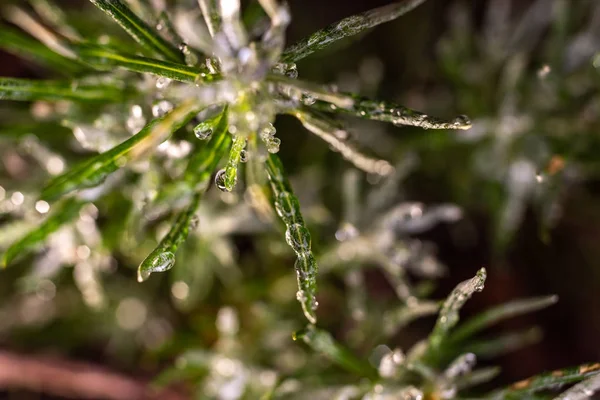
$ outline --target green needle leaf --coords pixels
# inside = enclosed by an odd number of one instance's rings
[[[193,198],[191,203],[187,209],[179,214],[170,230],[160,243],[145,259],[138,268],[138,282],[142,282],[148,279],[153,272],[163,272],[172,268],[175,262],[175,254],[180,244],[184,242],[188,235],[190,227],[193,223],[195,217],[195,213],[201,198],[201,193],[196,193]]]
[[[316,297],[318,265],[311,250],[311,238],[302,216],[299,203],[287,178],[281,162],[277,155],[271,154],[267,159],[266,164],[270,182],[274,197],[274,204],[277,213],[286,226],[286,241],[296,254],[297,258],[295,265],[299,289],[297,296],[306,317],[312,324],[316,323],[317,319],[315,311],[318,305]]]
[[[93,187],[98,185],[111,173],[124,166],[130,160],[135,159],[153,149],[169,137],[172,133],[180,128],[195,116],[201,108],[193,100],[184,103],[165,116],[152,121],[134,136],[113,148],[86,161],[64,174],[54,179],[42,192],[42,199],[52,200],[79,188]]]
[[[115,67],[120,67],[132,71],[142,73],[150,73],[159,76],[183,82],[198,83],[208,83],[220,79],[220,75],[206,73],[201,71],[197,68],[187,66],[183,64],[176,63],[127,54],[118,53],[110,49],[89,45],[82,45],[74,48],[78,56],[84,61],[99,69],[105,70],[109,70]]]
[[[162,56],[166,59],[175,62],[185,62],[184,55],[176,48],[163,38],[133,12],[120,0],[89,0],[95,5],[111,17],[131,36],[146,49]]]
[[[231,192],[235,186],[237,179],[237,174],[242,152],[246,145],[246,137],[242,135],[234,135],[228,161],[225,169],[223,185],[225,191]]]
[[[62,226],[72,220],[78,215],[79,211],[86,202],[74,198],[70,198],[57,207],[57,210],[44,220],[37,229],[29,233],[9,247],[4,254],[0,265],[4,268],[17,257],[25,252],[32,247],[45,241],[49,235],[56,231]]]
[[[459,327],[450,335],[449,340],[453,342],[463,341],[484,329],[502,320],[539,310],[555,304],[558,300],[558,296],[545,296],[535,298],[518,300],[503,304],[482,313],[476,316],[464,323]]]
[[[484,267],[477,272],[476,276],[458,284],[448,297],[443,304],[436,324],[429,338],[430,349],[434,350],[438,348],[449,332],[459,321],[459,311],[469,298],[476,292],[482,292],[487,274]]]
[[[600,362],[593,364],[587,364],[576,367],[572,367],[545,373],[517,382],[502,390],[493,393],[485,398],[496,400],[508,400],[522,398],[527,398],[535,393],[550,389],[556,390],[562,386],[578,382],[590,376],[597,375],[600,371]]]
[[[67,75],[77,74],[84,70],[86,67],[75,60],[69,59],[58,54],[47,47],[38,41],[24,34],[3,24],[0,29],[0,48],[30,61],[38,63],[48,67],[62,74]]]
[[[316,352],[324,355],[332,361],[345,369],[362,377],[366,377],[372,380],[378,379],[378,373],[371,365],[359,359],[347,349],[335,341],[335,339],[327,332],[319,329],[312,325],[308,325],[304,330],[294,333],[294,340],[302,340]]]
[[[591,377],[580,383],[574,386],[555,398],[554,400],[583,400],[590,399],[592,395],[597,394],[600,390],[600,374],[596,374]]]
[[[423,3],[426,0],[405,0],[399,2],[377,8],[346,18],[312,34],[286,49],[282,56],[284,62],[296,62],[310,55],[315,52],[323,49],[338,41],[348,37],[356,35],[368,29],[393,20],[405,14]]]
[[[222,23],[220,13],[218,0],[199,0],[199,4],[206,24],[208,28],[210,35],[214,37],[214,35],[220,31]]]
[[[228,148],[231,144],[231,136],[228,132],[227,106],[220,113],[213,117],[201,122],[203,129],[210,129],[212,132],[212,137],[207,146],[203,146],[200,150],[193,154],[188,163],[183,179],[187,182],[189,186],[198,190],[207,188],[211,175]]]
[[[138,281],[142,282],[148,279],[152,272],[163,272],[172,268],[175,262],[175,255],[178,248],[187,238],[190,227],[194,222],[194,215],[199,204],[202,194],[206,189],[212,173],[223,156],[231,141],[230,136],[227,131],[227,111],[225,108],[215,119],[217,123],[213,136],[209,143],[198,151],[191,160],[185,173],[185,180],[189,182],[191,186],[197,189],[188,208],[179,215],[167,235],[162,239],[160,243],[138,267]]]
[[[352,99],[352,106],[346,107],[336,107],[322,101],[318,101],[311,105],[311,107],[324,112],[332,112],[348,114],[360,118],[390,123],[397,126],[414,126],[426,129],[439,129],[466,130],[471,128],[471,121],[464,115],[458,116],[451,120],[445,120],[429,116],[425,114],[397,104],[386,102],[373,100],[358,96],[348,94],[347,96]]]
[[[72,100],[88,102],[111,101],[122,101],[125,94],[123,90],[111,86],[80,84],[76,81],[46,81],[22,79],[0,77],[0,100],[17,100],[21,101],[44,100]]]

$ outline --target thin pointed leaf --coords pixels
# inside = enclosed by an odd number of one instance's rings
[[[120,67],[131,71],[143,73],[150,73],[159,76],[183,82],[198,83],[206,83],[220,79],[220,75],[205,73],[196,68],[182,64],[115,52],[111,49],[88,45],[75,47],[78,56],[83,60],[96,68],[109,70],[115,67]]]
[[[599,373],[574,386],[555,398],[554,400],[583,400],[592,398],[592,396],[600,391],[600,373]]]
[[[212,173],[225,153],[231,142],[230,136],[227,131],[227,110],[226,108],[213,119],[216,123],[212,138],[208,144],[200,149],[191,159],[184,175],[184,179],[189,182],[190,186],[195,188],[196,192],[188,208],[179,215],[168,233],[156,248],[140,265],[138,269],[138,281],[142,282],[148,279],[151,273],[169,270],[175,264],[175,255],[179,246],[187,238],[190,227],[193,223],[195,213],[198,207],[202,194],[206,189]]]
[[[438,348],[446,337],[448,333],[459,321],[459,311],[469,298],[476,292],[482,292],[487,274],[484,267],[477,272],[476,276],[458,284],[448,297],[443,304],[437,321],[432,333],[429,338],[430,349],[434,350]]]
[[[145,48],[157,54],[162,55],[166,59],[173,62],[184,62],[184,56],[180,51],[163,38],[133,12],[120,0],[89,0],[95,5],[111,17],[139,43]]]
[[[37,40],[7,26],[3,25],[0,29],[0,48],[31,61],[48,67],[64,75],[76,74],[86,69],[86,67],[77,61],[62,56],[51,50]]]
[[[360,118],[390,123],[396,126],[414,126],[426,129],[442,129],[463,130],[470,129],[471,125],[469,118],[463,115],[454,118],[450,120],[445,120],[430,116],[403,106],[388,102],[377,101],[354,95],[347,94],[346,96],[352,100],[352,106],[348,107],[332,107],[332,105],[322,101],[317,101],[309,107],[325,112],[332,112],[348,114]]]
[[[74,219],[78,214],[85,202],[74,198],[70,198],[56,208],[58,209],[44,220],[37,229],[29,233],[9,247],[5,252],[2,258],[1,265],[4,268],[17,257],[33,247],[45,241],[49,235],[57,231],[60,227]]]
[[[581,381],[590,376],[597,375],[600,371],[600,362],[593,364],[587,364],[576,367],[572,367],[545,373],[517,382],[504,389],[492,393],[489,398],[496,400],[508,400],[521,398],[525,398],[538,392],[550,389],[556,390],[562,386],[574,383]]]
[[[54,29],[62,35],[70,40],[75,41],[80,40],[81,36],[68,24],[66,15],[60,7],[50,0],[29,0],[29,2],[32,6],[37,14]]]
[[[219,11],[219,7],[218,0],[198,0],[199,5],[202,11],[202,14],[209,31],[210,35],[214,37],[216,33],[220,32],[222,23],[221,18]]]
[[[315,351],[325,356],[333,362],[345,369],[362,377],[366,377],[373,380],[378,378],[378,372],[368,363],[359,359],[350,351],[335,341],[335,340],[328,331],[321,330],[310,324],[303,330],[294,334],[294,340],[301,340]]]
[[[233,142],[231,148],[227,164],[225,168],[224,179],[224,187],[226,191],[232,191],[235,186],[237,179],[238,168],[241,158],[241,154],[245,147],[247,141],[245,136],[241,135],[235,135],[233,138]]]
[[[348,139],[350,135],[340,124],[324,115],[317,114],[300,110],[296,110],[291,112],[303,125],[308,130],[329,144],[331,148],[340,153],[342,157],[358,168],[368,173],[383,176],[387,176],[393,172],[394,168],[390,163],[385,160],[368,156],[364,154],[352,143]]]
[[[413,305],[406,305],[396,310],[384,312],[384,320],[383,329],[386,334],[390,336],[404,327],[413,321],[417,319],[429,316],[437,313],[440,308],[440,303],[432,301],[420,301]]]
[[[271,153],[266,162],[267,170],[274,197],[274,203],[277,213],[286,226],[286,241],[296,254],[297,258],[295,265],[299,290],[296,297],[300,302],[306,318],[312,323],[316,323],[316,309],[318,304],[316,300],[317,280],[318,267],[314,256],[311,250],[311,238],[301,213],[299,203],[287,178],[281,162],[277,155]]]
[[[64,174],[54,179],[42,192],[42,198],[52,200],[79,188],[92,187],[97,186],[110,174],[126,164],[129,160],[137,158],[153,149],[165,140],[174,132],[191,120],[201,108],[193,100],[184,103],[165,116],[152,121],[134,136],[113,148],[86,161]]]
[[[227,106],[219,114],[202,122],[203,126],[212,131],[212,137],[208,145],[203,147],[191,157],[184,174],[183,179],[187,182],[189,186],[198,190],[205,189],[208,185],[211,176],[218,163],[221,159],[231,144],[231,136],[228,132]]]
[[[540,341],[543,335],[541,329],[534,327],[524,331],[507,333],[493,338],[470,342],[463,347],[461,347],[461,351],[466,351],[474,353],[480,358],[492,359],[496,357],[528,346],[536,343]]]
[[[393,20],[405,14],[423,3],[426,0],[405,0],[370,10],[357,15],[346,18],[332,24],[325,28],[314,33],[308,37],[289,47],[283,54],[283,61],[288,62],[296,62],[310,55],[315,52],[323,49],[338,41],[348,37],[356,35],[366,30],[376,26]]]
[[[499,375],[501,371],[499,367],[485,367],[487,368],[476,369],[466,375],[462,376],[455,380],[455,384],[458,390],[462,390],[488,382],[495,378]]]
[[[484,329],[502,320],[529,313],[548,307],[558,302],[558,296],[545,296],[534,298],[518,300],[503,304],[482,313],[465,322],[450,335],[449,340],[453,342],[463,341]]]
[[[90,102],[103,101],[122,101],[126,93],[121,89],[110,86],[102,85],[97,85],[79,84],[75,81],[48,81],[21,79],[0,77],[0,100],[16,100],[21,101],[44,100],[73,100]]]
[[[146,258],[139,266],[137,278],[139,283],[148,279],[153,272],[163,272],[172,268],[175,262],[175,255],[181,243],[183,243],[187,237],[201,199],[201,191],[194,195],[191,203],[186,210],[179,214],[167,235],[163,238],[159,244]]]

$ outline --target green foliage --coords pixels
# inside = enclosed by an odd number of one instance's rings
[[[285,30],[291,18],[283,2],[263,0],[250,4],[246,20],[239,0],[169,1],[163,7],[148,1],[92,0],[85,12],[100,18],[103,13],[125,34],[90,33],[86,28],[68,25],[74,18],[47,0],[29,0],[34,15],[22,4],[5,6],[3,16],[20,30],[1,26],[0,47],[46,67],[53,80],[0,77],[0,99],[7,100],[0,111],[8,123],[0,131],[0,140],[17,165],[0,171],[0,245],[2,265],[20,276],[6,290],[9,305],[31,295],[44,299],[51,287],[56,304],[75,305],[40,313],[58,338],[68,331],[66,348],[75,349],[101,337],[119,357],[140,361],[135,349],[145,348],[144,363],[157,366],[177,359],[156,378],[157,387],[178,382],[197,398],[266,399],[522,399],[545,398],[572,384],[557,400],[589,398],[598,388],[599,364],[591,364],[545,373],[498,390],[478,389],[500,374],[496,366],[475,367],[478,358],[486,360],[540,340],[538,327],[478,337],[499,322],[554,305],[557,296],[545,296],[504,303],[460,323],[460,311],[467,301],[484,288],[489,271],[482,267],[474,277],[458,284],[445,299],[432,298],[433,282],[446,272],[427,243],[414,237],[440,223],[453,223],[463,216],[455,204],[429,205],[408,201],[401,186],[415,164],[409,152],[386,151],[387,143],[374,129],[346,128],[347,117],[416,128],[441,130],[440,136],[406,134],[401,142],[419,149],[450,140],[447,129],[476,135],[486,115],[501,109],[471,88],[463,90],[457,105],[477,112],[474,124],[468,117],[438,118],[386,100],[373,100],[357,93],[299,79],[295,62],[338,42],[405,15],[425,0],[399,1],[341,20],[285,49]],[[501,139],[483,145],[500,151],[490,158],[498,180],[508,182],[497,224],[497,239],[506,246],[531,190],[529,177],[550,160],[557,160],[540,179],[549,179],[560,172],[566,153],[586,151],[568,148],[565,137],[549,135],[541,139],[548,154],[530,154],[533,146]],[[439,46],[440,67],[454,84],[469,86],[472,79],[485,79],[491,87],[501,71],[509,101],[522,79],[524,103],[540,87],[524,79],[522,55],[491,54],[482,76],[461,72],[468,57],[461,53],[482,50],[480,45],[464,41],[462,27],[454,22],[452,38]],[[278,154],[282,141],[274,124],[278,115],[291,116],[354,167],[337,180],[337,167],[312,142],[304,153],[298,150],[299,166],[284,164]],[[561,96],[535,109],[533,126],[547,128],[555,122],[547,116],[572,102],[577,81],[553,82]],[[391,348],[410,323],[438,314],[431,332],[406,350]],[[392,300],[375,299],[365,277],[367,269],[378,269]],[[340,211],[318,193],[318,187],[339,183],[342,194]],[[33,335],[24,322],[15,339],[28,343]],[[343,308],[345,325],[335,328],[331,318]],[[284,240],[294,252],[296,280],[290,272],[290,258]],[[535,35],[548,26],[548,22],[531,27]],[[386,152],[391,162],[368,154]],[[17,179],[19,169],[28,171],[26,180]],[[43,246],[34,258],[21,256]],[[560,36],[560,21],[555,22],[553,34]],[[65,277],[68,265],[73,266],[72,279]],[[140,285],[132,286],[135,267]],[[370,186],[361,187],[364,172]],[[477,148],[477,158],[489,154]],[[554,197],[550,189],[539,197]],[[298,300],[305,318],[296,310]]]

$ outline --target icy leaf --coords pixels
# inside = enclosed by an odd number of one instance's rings
[[[275,209],[287,228],[286,239],[296,254],[297,258],[295,265],[299,290],[296,297],[300,302],[306,318],[312,323],[316,323],[317,318],[315,312],[318,305],[316,297],[318,265],[311,250],[311,241],[310,234],[305,225],[300,209],[299,203],[286,176],[278,155],[271,154],[266,161],[267,170],[274,197]]]
[[[352,100],[351,106],[332,108],[330,104],[320,101],[314,103],[310,107],[321,111],[343,113],[366,119],[390,123],[399,126],[414,126],[426,129],[440,129],[465,130],[471,128],[471,122],[468,117],[462,115],[449,120],[439,119],[397,104],[369,99],[358,96],[346,94],[346,96]]]
[[[447,336],[449,331],[459,322],[459,311],[469,298],[476,292],[482,292],[487,274],[484,267],[477,272],[476,276],[468,280],[459,283],[447,298],[442,306],[438,319],[431,335],[429,338],[429,342],[432,349],[438,348]]]
[[[422,4],[426,0],[405,0],[370,10],[357,15],[346,18],[334,23],[323,29],[316,32],[304,39],[286,49],[282,57],[284,62],[295,62],[304,58],[317,51],[327,47],[339,40],[356,35],[368,29],[393,20],[401,16]]]

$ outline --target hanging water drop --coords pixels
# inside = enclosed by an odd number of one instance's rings
[[[153,105],[152,108],[152,115],[155,117],[161,117],[165,115],[173,109],[173,104],[170,102],[166,100],[161,100]]]
[[[163,77],[159,77],[156,82],[156,88],[160,90],[166,88],[172,82],[171,79]]]
[[[148,279],[151,273],[158,272],[163,272],[168,270],[172,268],[175,262],[175,256],[172,252],[166,251],[162,251],[156,254],[152,254],[142,263],[138,269],[138,282],[142,282]]]
[[[203,140],[207,140],[212,136],[213,130],[210,126],[204,123],[199,123],[193,130],[195,135],[198,139]]]
[[[274,154],[278,153],[280,149],[281,140],[278,138],[274,137],[272,138],[266,142],[267,150],[269,153]]]
[[[472,124],[469,118],[465,115],[460,115],[454,119],[452,125],[457,128],[460,129],[469,129],[472,125]]]
[[[240,162],[245,163],[249,160],[249,155],[248,151],[244,149],[240,153]]]
[[[219,190],[220,190],[224,192],[228,192],[225,182],[226,178],[226,169],[222,169],[217,172],[217,173],[215,177],[215,184]]]

